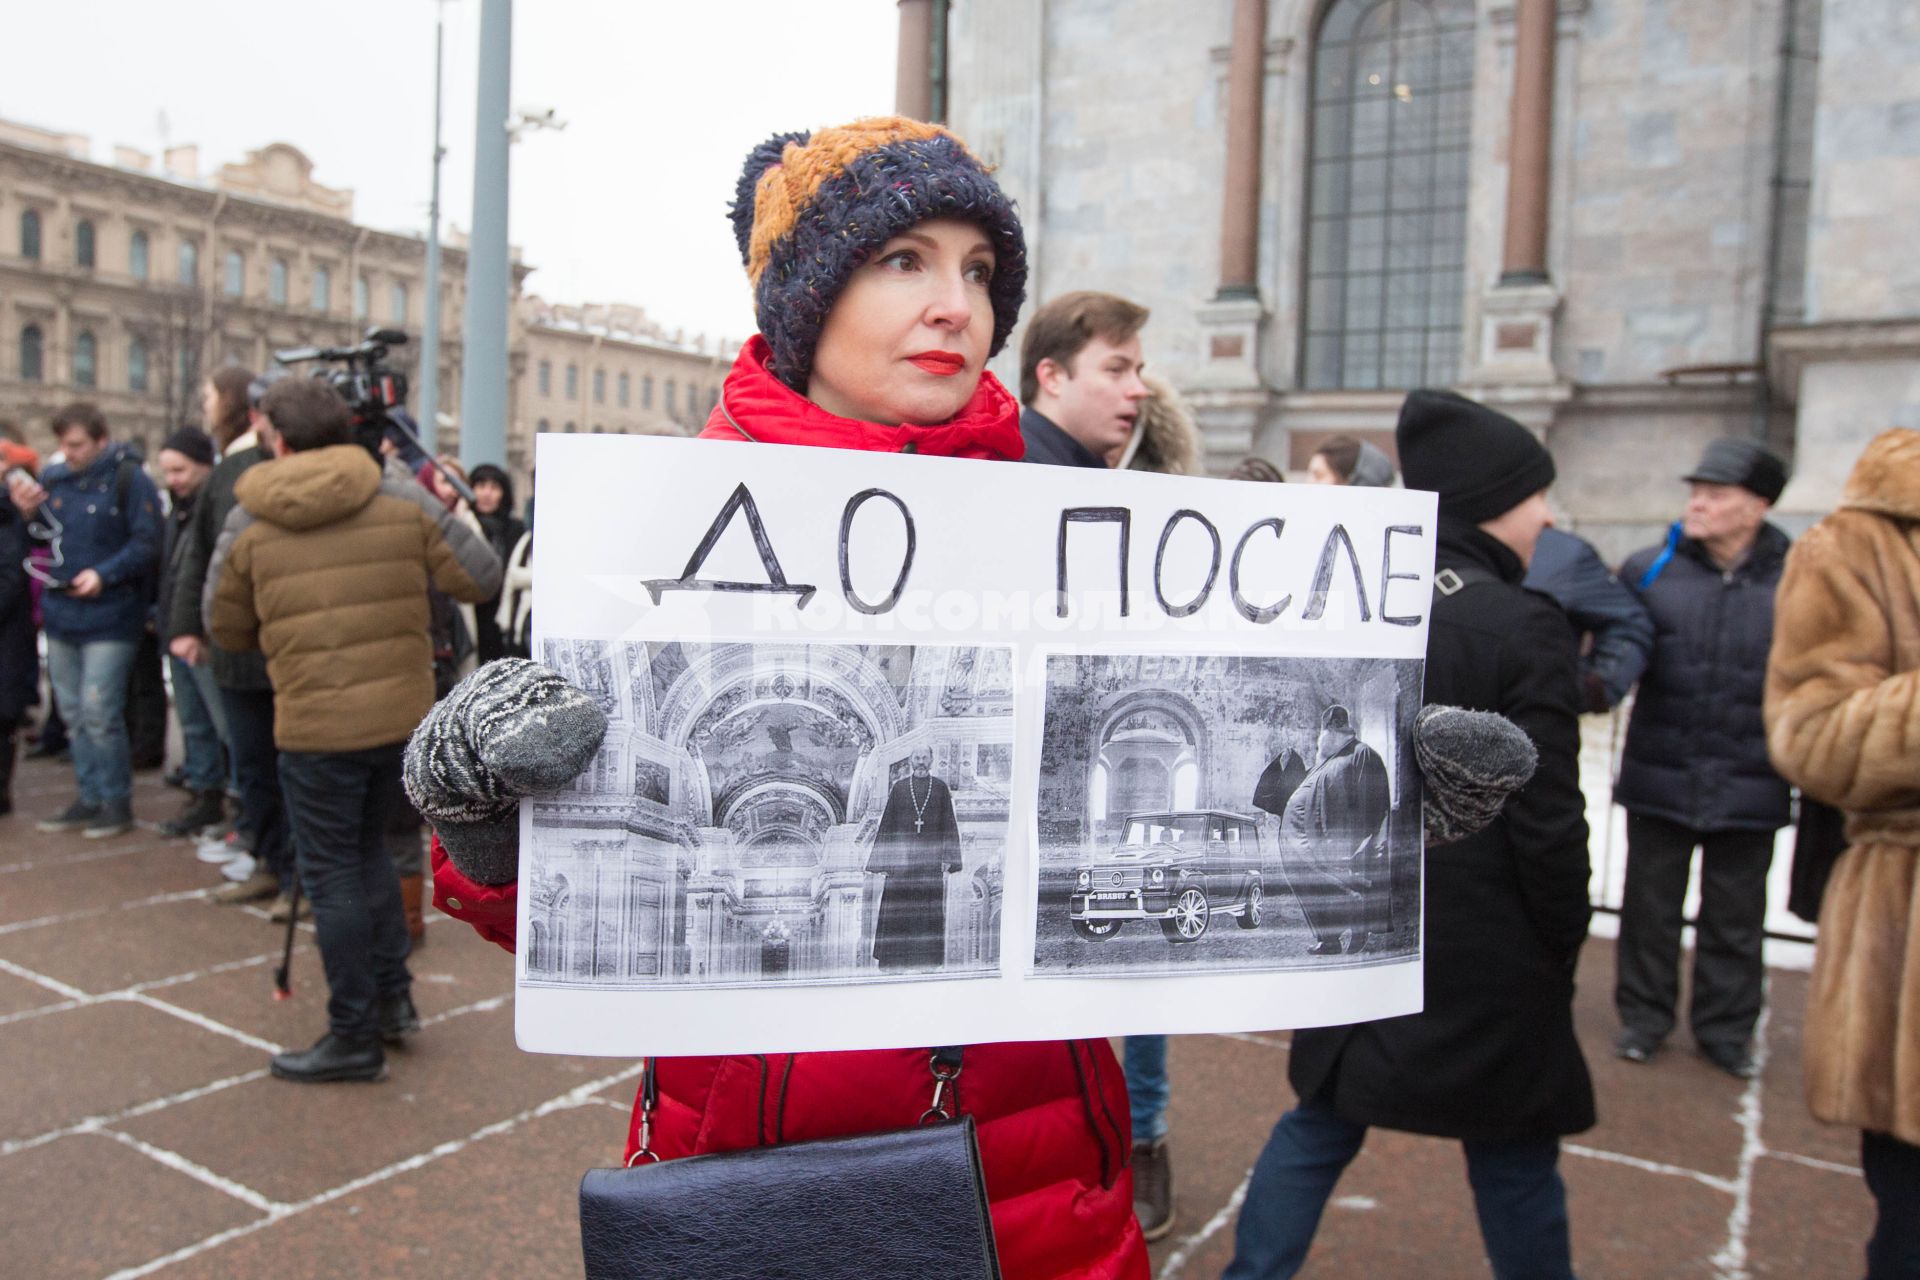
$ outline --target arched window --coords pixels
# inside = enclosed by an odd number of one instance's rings
[[[289,271],[287,262],[280,258],[275,258],[270,262],[269,279],[269,290],[270,300],[273,305],[283,307],[287,305],[289,297]]]
[[[552,365],[550,360],[542,359],[537,365],[537,385],[539,394],[543,396],[550,396],[552,392]]]
[[[370,292],[368,280],[363,274],[355,277],[353,286],[352,303],[353,319],[364,319],[368,316],[370,304]]]
[[[617,400],[620,407],[628,407],[630,403],[631,380],[629,373],[623,372],[618,375],[617,388]]]
[[[177,279],[180,284],[191,285],[197,283],[198,247],[196,242],[184,239],[179,245],[177,259]]]
[[[596,368],[593,374],[593,399],[596,404],[604,404],[606,397],[606,375],[604,369]]]
[[[41,219],[37,210],[29,209],[21,213],[19,221],[20,255],[23,259],[38,260],[41,256]]]
[[[148,352],[145,340],[138,335],[130,339],[128,350],[128,389],[135,392],[147,392],[149,385],[148,362]]]
[[[537,421],[536,432],[540,434],[550,433],[551,429],[550,421],[544,418],[542,418]]]
[[[652,374],[645,374],[642,380],[642,408],[651,409],[653,404],[654,380]]]
[[[330,297],[331,279],[329,269],[323,266],[317,266],[313,269],[311,289],[311,306],[314,311],[324,313],[330,309]]]
[[[1475,25],[1474,0],[1334,0],[1321,20],[1313,63],[1302,381],[1307,388],[1406,388],[1450,382],[1459,374]]]
[[[22,381],[38,382],[43,379],[43,332],[37,324],[28,324],[21,329],[19,340],[19,376]]]
[[[91,331],[82,331],[74,340],[71,363],[71,381],[73,386],[80,388],[94,388],[97,383],[97,343]]]
[[[663,394],[664,410],[670,417],[676,413],[676,384],[674,379],[665,379]]]
[[[129,274],[137,281],[148,281],[150,273],[150,238],[145,230],[137,230],[130,236],[129,247]]]
[[[236,298],[247,291],[247,257],[237,249],[229,249],[220,266],[220,291],[230,298]]]
[[[402,282],[395,282],[390,289],[390,318],[394,323],[404,325],[408,319],[409,302],[407,285]]]
[[[577,399],[579,395],[579,386],[578,367],[570,362],[565,368],[565,396],[570,400]]]
[[[80,219],[75,225],[75,258],[76,266],[89,270],[95,266],[95,225],[88,219]]]

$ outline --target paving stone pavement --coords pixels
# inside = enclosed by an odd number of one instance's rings
[[[267,1077],[268,1053],[309,1043],[323,1029],[325,990],[309,930],[300,932],[291,1001],[269,998],[282,932],[257,908],[214,907],[205,897],[220,882],[189,846],[145,829],[108,842],[38,835],[31,825],[71,799],[64,765],[23,764],[12,817],[0,817],[0,1068],[0,1275],[46,1280],[70,1277],[503,1277],[580,1275],[575,1195],[582,1170],[618,1160],[637,1069],[631,1062],[524,1054],[513,1046],[510,961],[463,926],[430,913],[429,940],[412,961],[425,1030],[378,1085],[294,1086]],[[1584,957],[1577,1020],[1600,1093],[1600,1125],[1565,1148],[1578,1268],[1585,1278],[1857,1276],[1871,1214],[1853,1134],[1814,1124],[1800,1099],[1799,1052],[1806,975],[1773,970],[1761,1076],[1748,1084],[1725,1077],[1678,1044],[1644,1067],[1611,1057],[1611,943],[1594,939]],[[1172,1048],[1172,1140],[1179,1225],[1152,1253],[1158,1277],[1215,1277],[1225,1264],[1248,1171],[1274,1118],[1288,1105],[1285,1034],[1179,1037]],[[1487,1275],[1456,1144],[1376,1131],[1336,1192],[1305,1274],[1328,1277],[1470,1277]],[[172,815],[180,797],[142,774],[134,810],[148,824]]]

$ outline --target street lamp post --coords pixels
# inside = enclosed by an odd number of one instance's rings
[[[419,430],[423,445],[431,452],[437,443],[439,387],[439,357],[441,317],[440,177],[445,150],[442,144],[442,92],[445,0],[436,0],[436,47],[434,93],[434,124],[430,216],[426,254],[426,305],[420,357],[421,388]]]
[[[509,113],[511,61],[512,0],[481,0],[474,164],[472,227],[468,251],[462,358],[460,459],[469,470],[483,461],[505,464],[508,368],[508,310],[511,286],[508,239]]]

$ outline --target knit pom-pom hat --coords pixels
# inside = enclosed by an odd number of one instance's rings
[[[983,166],[957,138],[940,126],[898,117],[878,117],[816,132],[777,134],[748,153],[730,212],[736,240],[754,292],[757,322],[772,351],[772,369],[781,381],[804,395],[823,323],[854,271],[896,235],[934,218],[951,218],[974,224],[986,232],[996,258],[989,294],[995,314],[990,356],[1001,351],[1018,318],[1028,272],[1022,228],[1013,204]]]

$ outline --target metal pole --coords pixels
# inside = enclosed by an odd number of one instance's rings
[[[481,0],[472,229],[467,262],[467,288],[463,330],[460,459],[468,469],[482,462],[505,463],[506,447],[510,273],[508,237],[509,119],[512,0]]]
[[[426,305],[420,359],[420,412],[418,420],[425,450],[431,455],[436,449],[439,390],[439,355],[441,322],[440,179],[444,149],[442,145],[442,94],[445,0],[436,0],[436,47],[434,93],[435,102],[430,217],[426,254]]]

